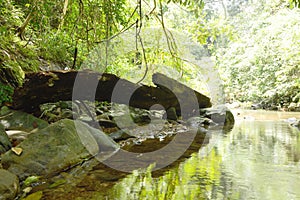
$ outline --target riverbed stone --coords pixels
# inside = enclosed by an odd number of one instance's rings
[[[110,137],[115,141],[125,140],[129,138],[133,138],[135,137],[128,134],[124,131],[123,130],[119,130],[114,132],[113,132],[109,134],[109,138]]]
[[[169,120],[174,120],[174,121],[178,120],[178,117],[176,113],[176,108],[175,107],[171,107],[167,109],[166,112],[164,116],[164,118],[167,118]]]
[[[5,128],[7,130],[20,130],[29,132],[37,128],[41,129],[47,127],[49,123],[32,115],[24,112],[12,110],[5,106],[3,106],[0,110],[0,118],[1,116],[0,122]]]
[[[6,133],[6,132],[3,126],[0,123],[0,154],[4,153],[9,150],[12,146],[12,145],[7,134]]]
[[[206,117],[197,116],[189,118],[186,122],[189,127],[198,128],[198,127],[202,127],[210,125],[214,125],[215,123],[210,119]]]
[[[11,151],[9,151],[2,155],[2,163],[4,168],[17,175],[22,180],[29,176],[35,175],[38,176],[46,176],[48,177],[81,163],[87,159],[93,157],[98,153],[97,158],[101,157],[101,155],[106,156],[114,153],[119,147],[113,140],[101,131],[91,127],[86,123],[76,120],[63,119],[29,135],[27,139],[20,143],[17,147],[22,149],[23,151],[21,155],[17,155]]]
[[[229,129],[233,128],[235,121],[234,117],[231,111],[224,105],[218,105],[211,108],[202,109],[201,111],[201,115],[204,117],[210,118],[211,120],[219,125],[223,126],[225,129]]]
[[[296,119],[295,121],[291,123],[291,126],[298,127],[296,128],[300,129],[300,120],[297,121]]]
[[[6,170],[2,169],[0,169],[0,200],[11,200],[15,198],[19,191],[19,181],[17,176]]]

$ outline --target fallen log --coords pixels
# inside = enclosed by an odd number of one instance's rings
[[[72,100],[90,100],[105,101],[123,104],[138,108],[149,109],[158,104],[163,107],[155,107],[158,109],[167,109],[173,107],[176,109],[176,113],[184,118],[197,115],[197,109],[211,107],[211,103],[209,98],[190,88],[182,84],[177,81],[159,73],[153,75],[153,82],[157,87],[136,84],[124,79],[122,79],[112,74],[95,72],[88,70],[83,71],[55,71],[43,72],[27,73],[22,87],[16,88],[13,97],[12,109],[22,110],[29,113],[33,113],[39,110],[39,105],[45,103]]]

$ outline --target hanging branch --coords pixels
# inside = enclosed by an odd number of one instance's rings
[[[141,31],[142,25],[142,18],[143,20],[142,12],[142,1],[140,0],[138,0],[138,5],[139,13],[138,11],[139,17],[139,25],[138,34],[139,36]]]
[[[164,22],[163,12],[162,8],[162,4],[161,0],[159,1],[160,5],[160,11],[161,17],[160,19],[157,15],[157,17],[159,20],[162,26],[165,36],[166,36],[168,48],[170,52],[172,57],[178,62],[177,60],[179,57],[176,52],[177,52],[177,48],[178,50],[173,34],[171,32],[166,29]],[[180,69],[181,73],[182,73],[183,70],[182,65]]]
[[[87,17],[86,19],[86,38],[87,50],[88,54],[90,52],[89,37],[89,21]]]
[[[78,49],[77,44],[78,46],[78,41],[76,41],[76,43],[74,53],[73,60],[73,64],[71,68],[71,69],[75,69],[76,65],[77,57],[78,53]]]
[[[108,54],[109,52],[108,53],[109,40],[108,40],[110,33],[109,35],[110,25],[110,16],[107,12],[105,16],[106,24],[105,39],[106,39],[105,54],[105,67],[109,66],[108,65]],[[106,7],[110,6],[110,2],[107,3],[109,4],[105,4],[105,7],[108,9],[110,9]]]
[[[127,27],[123,29],[119,32],[116,34],[112,36],[107,39],[105,39],[97,42],[97,41],[93,43],[98,44],[105,42],[107,42],[107,40],[109,41],[122,34],[131,28],[135,25],[136,25],[136,22],[135,22],[131,24]]]
[[[73,29],[72,27],[71,35],[74,35],[75,37],[74,31],[78,29],[78,25],[77,27],[79,20],[81,20],[83,13],[84,8],[84,4],[83,4],[82,0],[79,0],[79,13],[77,18],[73,24],[74,24]]]
[[[136,25],[136,59],[140,53],[139,54],[138,47],[138,42],[137,40],[139,40],[139,42],[142,48],[142,51],[145,64],[145,68],[146,68],[143,76],[137,83],[137,84],[143,81],[145,78],[148,72],[148,63],[147,61],[145,49],[143,43],[142,37],[140,35],[141,29],[143,24],[142,23],[143,16],[142,13],[142,1],[140,0],[138,0],[139,15],[139,19],[135,22],[137,23]]]
[[[145,72],[143,76],[136,84],[138,84],[144,80],[148,72],[148,68],[149,70],[148,65],[148,64],[146,56],[145,50],[142,39],[139,35],[139,41],[141,45],[142,49],[143,56],[145,64],[146,70],[145,68]]]
[[[30,21],[33,17],[34,12],[35,13],[34,9],[35,11],[35,5],[27,16],[25,20],[21,26],[17,28],[16,33],[17,31],[17,34],[20,38],[21,40],[25,40],[24,34],[25,30],[25,29],[29,23]]]
[[[159,10],[161,17],[160,17],[155,13],[154,12],[157,6],[156,0],[154,0],[154,6],[151,10],[147,15],[151,14],[155,15],[154,16],[159,22],[162,26],[165,36],[167,40],[167,42],[168,48],[170,52],[172,57],[176,58],[180,58],[176,55],[177,47],[177,46],[174,38],[172,33],[166,29],[164,22],[162,6],[162,1],[160,0],[159,2],[160,10]],[[150,5],[144,0],[143,0],[145,4],[146,3],[150,8]]]
[[[156,3],[157,5],[156,0],[154,0],[154,6],[145,16],[147,17],[151,15],[156,9],[157,6]],[[145,2],[145,0],[143,1],[146,3],[148,2]],[[148,3],[148,5],[149,5],[149,4]]]
[[[84,8],[84,4],[83,4],[82,0],[79,0],[79,13],[77,18],[72,29],[71,33],[72,33],[74,34],[71,34],[75,36],[74,31],[76,30],[77,32],[78,28],[77,24],[79,20],[81,20],[83,13]],[[73,63],[71,69],[75,69],[76,65],[77,58],[78,54],[78,43],[79,37],[75,38],[76,42],[75,40],[75,46],[73,58]],[[72,37],[72,41],[74,40]]]
[[[141,64],[142,66],[142,62],[138,60],[141,58],[140,57],[140,53],[138,47],[138,42],[140,35],[141,28],[142,24],[142,18],[141,1],[139,0],[137,0],[137,5],[139,18],[136,20],[135,39],[135,51],[136,49],[135,56],[135,64]]]
[[[107,42],[108,39],[109,41],[113,39],[121,34],[122,34],[131,28],[135,25],[136,25],[136,21],[132,23],[129,26],[125,27],[119,31],[119,32],[112,36],[107,39],[102,40],[97,42],[97,41],[94,43],[99,44],[105,42]],[[131,14],[126,24],[129,24],[130,20],[132,19],[138,8],[138,6],[136,6],[134,10]]]
[[[106,37],[105,35],[106,40],[105,53],[105,67],[109,66],[108,65],[108,47],[109,43],[108,36],[109,38],[108,32],[108,28],[109,24],[108,23],[108,18],[106,14]]]
[[[151,11],[144,16],[143,17],[142,12],[142,0],[137,0],[137,5],[134,10],[131,14],[127,22],[128,25],[136,12],[138,12],[139,18],[134,22],[129,25],[130,26],[125,27],[113,36],[109,37],[108,38],[107,34],[105,39],[98,42],[95,42],[96,44],[106,42],[106,64],[107,66],[108,52],[108,45],[109,41],[122,34],[134,26],[136,26],[135,40],[136,46],[136,53],[138,54],[139,50],[138,47],[138,43],[140,43],[142,49],[143,59],[144,60],[146,69],[144,74],[141,80],[140,80],[136,83],[139,83],[144,80],[148,72],[148,64],[147,60],[144,46],[142,38],[140,35],[141,30],[142,26],[142,21],[144,17],[147,17],[151,14],[155,16],[162,26],[167,42],[168,48],[172,57],[176,60],[179,60],[189,62],[189,61],[183,59],[178,56],[176,52],[177,52],[177,46],[174,37],[172,33],[166,29],[164,22],[162,6],[162,4],[161,0],[160,1],[159,0],[161,17],[159,17],[153,12],[156,10],[157,4],[156,0],[154,0],[154,7],[150,10]],[[143,1],[144,2],[149,6],[149,4],[144,0]],[[182,72],[182,65],[180,69]],[[108,22],[108,20],[105,21]]]
[[[64,3],[63,12],[61,18],[61,23],[59,24],[58,28],[59,30],[62,26],[63,28],[65,16],[67,11],[68,3],[69,5],[69,0],[65,0]]]
[[[138,53],[138,37],[139,33],[138,32],[138,27],[139,21],[137,18],[136,22],[135,35],[135,45],[136,53]]]
[[[161,24],[167,40],[167,44],[171,54],[173,57],[174,52],[172,52],[176,50],[174,46],[176,46],[175,44],[173,47],[173,43],[175,43],[174,41],[170,42],[170,38],[167,31],[166,26],[165,28],[163,13],[162,4],[161,0],[160,1],[160,13],[161,17],[160,20],[159,20]]]
[[[160,7],[160,11],[161,17],[158,16],[157,13],[154,12],[157,5],[156,0],[154,0],[154,7],[149,14],[151,13],[158,21],[162,26],[165,36],[167,40],[167,42],[168,48],[170,52],[172,57],[174,58],[190,64],[196,66],[197,66],[196,64],[186,59],[179,57],[176,53],[177,49],[178,49],[176,44],[175,39],[172,33],[166,29],[164,22],[163,14],[162,9],[162,5],[161,1],[159,1]],[[143,0],[143,2],[149,6],[150,8],[150,6],[147,1]],[[181,71],[182,73],[182,69],[181,67]]]

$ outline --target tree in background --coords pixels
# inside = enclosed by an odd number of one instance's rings
[[[298,31],[300,25],[299,21],[300,13],[299,9],[289,9],[287,2],[277,1],[269,1],[271,2],[257,1],[260,3],[255,3],[244,6],[242,12],[233,17],[230,21],[235,28],[235,33],[239,39],[230,42],[228,48],[222,48],[218,49],[215,55],[219,67],[222,72],[227,90],[228,97],[232,97],[236,100],[243,101],[264,102],[269,108],[271,105],[278,106],[290,102],[299,102],[300,92],[299,78],[300,44],[300,35]]]
[[[196,60],[202,57],[209,57],[214,60],[223,77],[228,96],[240,101],[265,101],[270,104],[282,104],[286,102],[299,102],[299,49],[299,13],[297,0],[259,0],[255,1],[237,0],[208,1],[196,0],[67,0],[55,1],[45,0],[2,0],[0,11],[0,33],[2,40],[0,46],[0,80],[3,84],[15,87],[22,84],[25,72],[30,71],[58,69],[79,69],[88,58],[90,59],[95,47],[104,47],[101,52],[108,56],[108,44],[117,38],[122,38],[126,41],[126,32],[130,37],[131,44],[133,50],[127,51],[124,44],[113,51],[119,53],[112,63],[107,56],[103,58],[106,71],[122,76],[129,75],[133,72],[141,71],[141,80],[149,78],[152,72],[160,69],[150,66],[152,64],[169,66],[178,71],[185,80],[199,80],[198,68],[192,67],[190,60]],[[179,44],[191,38],[195,41],[188,43],[190,52],[197,52],[198,58],[183,59],[179,54],[186,51],[187,47]],[[167,47],[159,47],[159,39],[163,35],[166,39]],[[170,29],[186,34],[184,38],[176,38]],[[147,33],[154,36],[153,40],[146,37]],[[147,40],[156,45],[154,49]],[[202,48],[194,48],[196,43]]]

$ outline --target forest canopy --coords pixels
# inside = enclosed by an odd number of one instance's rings
[[[281,105],[292,102],[299,103],[300,99],[300,82],[299,78],[300,46],[299,21],[300,13],[298,0],[258,0],[254,1],[238,0],[234,1],[168,0],[65,0],[54,1],[46,0],[1,0],[0,15],[0,33],[1,37],[0,48],[0,103],[9,101],[14,88],[22,84],[25,72],[44,70],[79,70],[87,68],[100,71],[99,64],[91,67],[91,63],[100,61],[96,59],[95,48],[102,53],[101,62],[105,72],[113,73],[124,78],[133,78],[135,82],[148,83],[152,73],[159,71],[171,76],[175,74],[196,90],[204,90],[205,84],[209,84],[209,80],[203,79],[203,68],[211,68],[218,71],[223,81],[227,101],[240,101],[263,102],[270,105]],[[213,62],[206,64],[199,61],[207,58]]]

